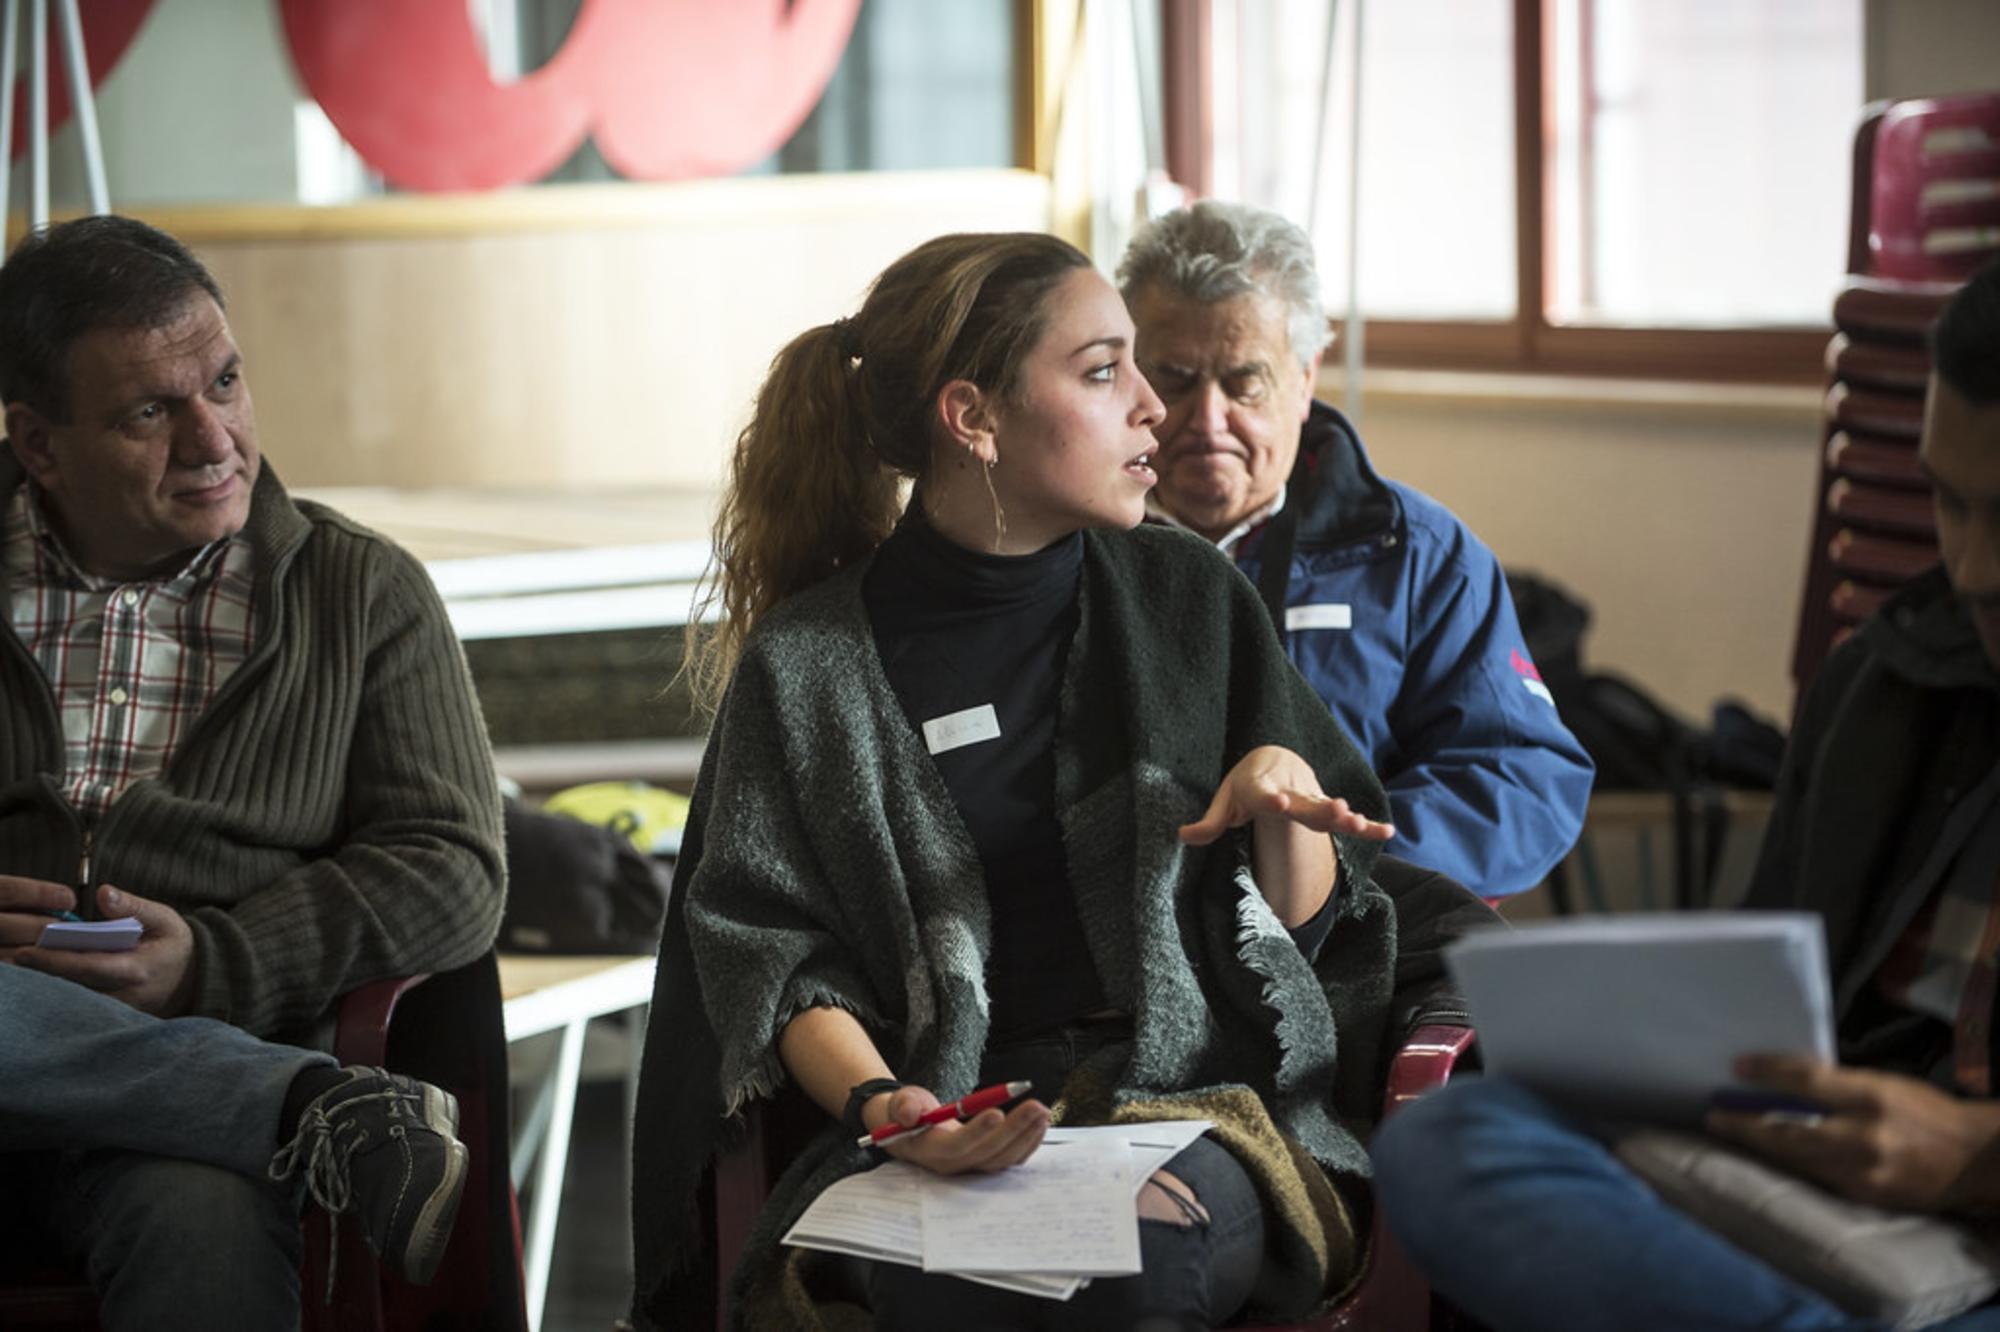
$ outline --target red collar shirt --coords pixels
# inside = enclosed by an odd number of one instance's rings
[[[64,769],[56,775],[63,795],[90,828],[130,785],[161,774],[190,726],[249,653],[254,629],[252,543],[241,533],[203,547],[177,572],[127,583],[82,572],[49,526],[30,485],[22,485],[0,523],[0,564],[9,580],[9,622],[50,685],[61,720]]]

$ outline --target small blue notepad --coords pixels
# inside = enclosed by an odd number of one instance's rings
[[[125,951],[137,946],[144,930],[137,918],[123,917],[109,920],[87,921],[55,921],[44,927],[37,942],[42,947],[75,951]]]

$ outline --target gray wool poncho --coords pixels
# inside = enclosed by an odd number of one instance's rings
[[[785,1082],[775,1040],[791,1017],[807,1006],[838,1005],[859,1017],[898,1076],[950,1097],[972,1090],[987,1032],[988,909],[979,859],[942,780],[884,677],[862,602],[863,561],[784,601],[751,634],[711,731],[666,920],[634,1129],[635,1314],[643,1327],[713,1326],[712,1240],[697,1209],[697,1188],[713,1155],[730,1141],[732,1113]],[[1337,1182],[1358,1184],[1369,1174],[1363,1140],[1375,1121],[1396,969],[1395,906],[1371,878],[1376,845],[1342,839],[1336,921],[1315,963],[1308,963],[1254,886],[1246,828],[1206,848],[1183,847],[1175,830],[1202,814],[1225,773],[1252,747],[1280,743],[1308,760],[1324,788],[1375,818],[1388,818],[1386,796],[1364,760],[1285,657],[1252,587],[1210,544],[1180,530],[1087,531],[1078,622],[1066,663],[1056,735],[1056,805],[1084,934],[1110,1002],[1134,1016],[1135,1035],[1125,1067],[1101,1070],[1113,1106],[1145,1118],[1145,1103],[1254,1094],[1279,1132]],[[735,1282],[738,1321],[746,1291],[777,1276],[776,1240],[820,1189],[871,1159],[831,1123],[774,1188]],[[1280,1303],[1308,1309],[1345,1271],[1324,1272]]]

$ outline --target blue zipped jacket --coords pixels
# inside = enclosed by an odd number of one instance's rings
[[[1386,849],[1494,898],[1538,884],[1579,837],[1592,781],[1593,763],[1561,720],[1526,648],[1501,566],[1490,549],[1437,501],[1376,474],[1348,421],[1330,405],[1313,403],[1284,502],[1296,514],[1277,515],[1238,544],[1237,564],[1259,583],[1265,549],[1284,526],[1295,525],[1282,632],[1291,658],[1371,761],[1388,790],[1398,834]]]

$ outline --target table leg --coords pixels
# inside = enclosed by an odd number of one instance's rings
[[[524,1114],[517,1118],[510,1154],[510,1176],[516,1192],[521,1192],[547,1138],[554,1097],[554,1067],[545,1071],[536,1084]]]
[[[564,1026],[550,1085],[551,1095],[547,1133],[540,1150],[535,1189],[526,1220],[524,1266],[526,1301],[531,1332],[539,1332],[543,1315],[580,1075],[580,1068],[587,1018],[578,1018]]]

